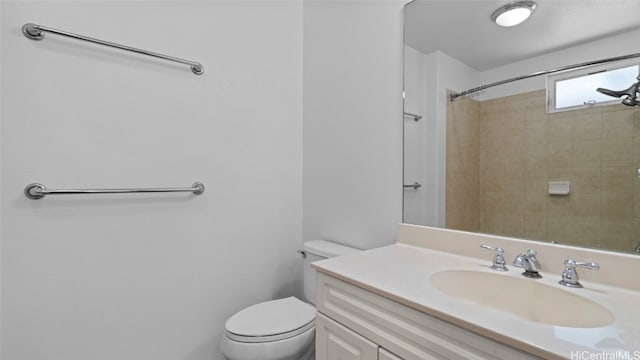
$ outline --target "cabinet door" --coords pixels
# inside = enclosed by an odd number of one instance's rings
[[[379,348],[379,355],[378,360],[404,360],[399,357],[389,352],[383,348]]]
[[[378,345],[374,343],[323,315],[318,313],[316,321],[316,360],[378,360]]]

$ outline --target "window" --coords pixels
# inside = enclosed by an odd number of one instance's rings
[[[626,89],[634,83],[639,73],[639,65],[635,64],[630,66],[628,63],[625,65],[606,64],[595,67],[591,67],[574,71],[547,76],[547,100],[549,113],[581,109],[591,106],[598,105],[609,105],[620,101],[621,100],[600,93],[595,90],[600,87],[613,90],[622,90]]]

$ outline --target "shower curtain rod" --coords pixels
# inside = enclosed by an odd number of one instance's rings
[[[516,77],[484,85],[450,95],[450,101],[454,101],[456,98],[478,92],[489,88],[508,83],[548,74],[584,67],[589,66],[618,61],[640,57],[640,53],[631,54],[615,57],[592,61],[571,65],[548,70],[536,72],[531,74]]]

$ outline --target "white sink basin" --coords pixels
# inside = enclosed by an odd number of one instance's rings
[[[603,306],[584,297],[565,290],[542,283],[534,279],[518,278],[503,274],[461,270],[451,270],[435,273],[430,277],[430,281],[435,288],[448,295],[473,304],[492,308],[509,313],[529,321],[557,326],[580,328],[602,327],[611,324],[614,320],[613,314]],[[571,289],[577,292],[581,289]]]

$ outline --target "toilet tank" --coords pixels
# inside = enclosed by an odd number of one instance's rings
[[[315,240],[311,241],[303,242],[303,250],[306,255],[304,259],[303,270],[304,294],[307,301],[315,304],[316,286],[316,270],[311,267],[311,263],[320,260],[333,257],[355,253],[361,251],[361,250],[323,240]]]

